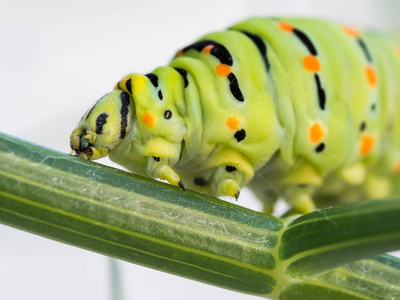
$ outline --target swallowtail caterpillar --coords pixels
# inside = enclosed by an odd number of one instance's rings
[[[361,33],[350,28],[324,21],[288,18],[251,18],[226,30],[209,34],[179,51],[168,66],[160,67],[145,75],[133,73],[122,78],[112,92],[103,97],[85,113],[71,137],[71,147],[74,155],[93,160],[109,155],[110,159],[134,172],[146,171],[149,176],[165,180],[184,189],[184,185],[218,195],[227,195],[238,198],[241,187],[248,184],[260,198],[268,198],[266,211],[270,211],[276,197],[282,192],[297,211],[305,213],[316,209],[315,201],[333,195],[340,199],[376,198],[395,193],[396,181],[400,168],[400,117],[400,70],[400,48],[394,37],[373,33]]]

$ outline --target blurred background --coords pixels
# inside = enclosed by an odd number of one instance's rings
[[[158,1],[137,1],[77,0],[61,1],[39,0],[0,0],[0,131],[64,152],[69,152],[69,135],[84,112],[100,97],[111,90],[120,78],[130,72],[146,73],[161,65],[166,65],[178,49],[189,44],[208,32],[221,30],[250,16],[304,16],[328,19],[358,28],[368,28],[389,31],[399,27],[400,0],[334,0],[330,1],[306,0],[286,1],[260,0],[187,1],[182,0]],[[110,268],[119,267],[124,299],[225,299],[236,300],[257,298],[210,286],[124,262],[112,266],[106,257],[0,225],[0,299],[110,299]],[[245,193],[240,204],[257,210],[261,208],[260,203]]]

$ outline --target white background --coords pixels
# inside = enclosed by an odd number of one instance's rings
[[[112,1],[100,0],[80,1],[0,0],[0,131],[8,133],[63,152],[69,152],[69,135],[85,110],[95,101],[110,90],[123,75],[132,72],[146,73],[158,66],[167,64],[178,49],[189,44],[205,33],[222,29],[249,16],[291,16],[296,15],[328,18],[348,25],[388,30],[399,24],[400,1],[393,0],[361,1],[269,1],[265,0],[249,1],[182,1]],[[110,299],[110,284],[109,261],[103,256],[52,241],[0,225],[0,299]],[[124,299],[231,299],[255,299],[255,297],[228,291],[127,263],[120,262]],[[255,200],[245,200],[245,205],[256,209],[260,206]]]

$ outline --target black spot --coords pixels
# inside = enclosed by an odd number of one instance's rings
[[[374,111],[375,111],[376,107],[376,104],[372,104],[371,106],[371,110]]]
[[[239,87],[238,81],[236,77],[233,73],[230,73],[227,77],[230,82],[229,86],[232,93],[235,98],[236,99],[241,102],[245,101],[244,100],[242,93]]]
[[[267,55],[267,47],[266,45],[260,36],[244,31],[240,31],[253,41],[254,43],[257,47],[260,53],[264,63],[265,67],[268,72],[270,71],[270,64]]]
[[[231,66],[233,65],[233,61],[232,57],[226,48],[220,44],[219,45],[214,47],[210,52],[210,54],[214,56],[223,64],[225,64]]]
[[[242,130],[237,131],[234,136],[237,140],[239,142],[243,140],[246,136],[246,133],[244,129],[240,129]]]
[[[358,38],[357,41],[361,48],[364,54],[365,55],[368,62],[372,62],[372,58],[370,53],[366,45],[362,39],[360,38]]]
[[[213,45],[214,46],[210,53],[212,55],[219,59],[220,63],[232,66],[233,62],[232,56],[231,55],[227,49],[223,45],[211,40],[204,40],[195,43],[186,47],[182,49],[183,52],[187,51],[191,49],[194,49],[200,52],[207,46],[209,45]]]
[[[109,114],[103,113],[96,118],[96,134],[102,134],[103,129],[103,125],[107,123],[107,119],[108,115]]]
[[[153,155],[153,159],[158,162],[160,161],[160,157],[154,157]]]
[[[162,100],[163,99],[163,95],[161,90],[159,90],[158,95],[159,99]]]
[[[366,128],[366,123],[367,122],[363,121],[360,126],[360,130],[361,132],[365,130]]]
[[[126,82],[126,86],[127,90],[131,95],[132,93],[131,82],[131,78],[129,78]]]
[[[236,171],[236,167],[227,165],[225,168],[225,169],[227,172],[231,172]]]
[[[127,118],[129,111],[129,106],[130,102],[129,98],[129,94],[125,92],[121,92],[120,96],[121,102],[122,103],[120,112],[121,114],[121,123],[120,138],[122,139],[124,138],[126,134],[127,122]]]
[[[166,110],[164,113],[164,118],[166,119],[170,119],[172,116],[172,112],[170,110]]]
[[[322,143],[318,145],[315,150],[317,153],[321,152],[325,149],[325,145],[326,144]]]
[[[208,184],[206,180],[204,178],[200,177],[195,177],[194,180],[194,184],[200,186],[206,186]]]
[[[318,97],[319,103],[320,108],[323,110],[325,109],[326,99],[326,95],[324,90],[321,85],[320,79],[317,73],[315,73],[314,77],[316,82],[317,88]]]
[[[183,78],[184,80],[184,85],[185,89],[187,87],[189,83],[187,77],[187,71],[181,68],[175,68],[175,70],[179,72]]]
[[[152,73],[149,73],[144,75],[149,78],[149,79],[153,85],[154,87],[158,87],[158,77],[157,75]]]
[[[309,186],[306,184],[299,184],[298,187],[301,188],[306,188]]]
[[[297,29],[293,29],[293,32],[301,41],[307,48],[312,55],[317,56],[317,51],[315,47],[314,46],[311,41],[305,33]]]

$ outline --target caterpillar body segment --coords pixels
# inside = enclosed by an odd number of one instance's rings
[[[252,18],[222,31],[209,34],[192,44],[179,50],[169,66],[158,68],[148,74],[129,74],[119,81],[114,91],[100,99],[83,117],[71,136],[71,144],[74,154],[89,159],[96,159],[108,155],[114,161],[134,172],[147,172],[149,176],[160,178],[183,188],[187,187],[238,198],[242,186],[248,184],[260,198],[269,198],[266,211],[270,212],[275,198],[282,195],[289,200],[297,211],[306,212],[316,209],[312,196],[320,202],[340,193],[340,198],[349,200],[381,197],[395,193],[395,185],[400,169],[400,123],[395,116],[400,115],[400,62],[399,47],[395,39],[381,34],[361,33],[349,28],[320,20]]]

